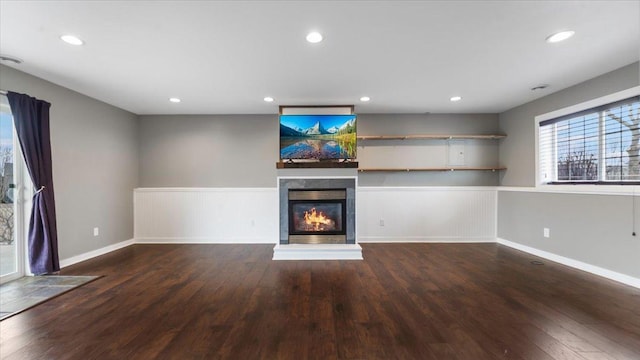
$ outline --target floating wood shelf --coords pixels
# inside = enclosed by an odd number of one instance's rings
[[[357,140],[412,140],[429,139],[433,140],[438,139],[481,139],[490,140],[497,139],[501,139],[507,136],[503,134],[471,135],[457,135],[435,134],[424,134],[422,135],[392,135],[370,136],[357,136]]]
[[[436,168],[362,168],[357,170],[360,172],[408,172],[431,171],[495,171],[506,170],[506,167],[451,167],[447,168],[443,167]]]
[[[358,162],[352,161],[314,161],[310,162],[306,161],[304,162],[276,162],[276,169],[301,168],[358,168]]]

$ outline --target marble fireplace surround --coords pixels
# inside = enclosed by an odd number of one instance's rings
[[[330,177],[278,177],[279,206],[279,242],[274,248],[273,260],[362,260],[362,248],[357,244],[356,235],[356,195],[357,177],[347,177],[334,176]],[[346,244],[289,244],[289,216],[288,197],[290,189],[345,189],[346,193]]]

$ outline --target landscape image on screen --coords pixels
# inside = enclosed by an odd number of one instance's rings
[[[356,115],[280,115],[280,159],[354,159],[356,155]]]

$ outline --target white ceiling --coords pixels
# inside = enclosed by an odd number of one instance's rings
[[[21,65],[5,64],[137,114],[228,114],[277,113],[279,105],[356,104],[356,113],[498,113],[639,60],[640,56],[640,1],[208,1],[0,1],[0,53],[24,59]],[[563,29],[576,30],[576,35],[565,43],[546,44],[546,36]],[[73,33],[87,43],[76,48],[59,40],[59,35]],[[322,32],[326,40],[316,45],[305,42],[305,35],[313,29]],[[533,92],[529,89],[540,84],[550,84],[547,90]],[[181,104],[168,103],[169,96],[182,98]],[[448,99],[459,94],[464,100],[453,104]],[[371,97],[369,104],[358,101],[363,94]],[[265,104],[263,97],[272,95],[277,101]]]

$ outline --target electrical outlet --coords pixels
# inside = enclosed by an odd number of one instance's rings
[[[550,236],[550,229],[548,228],[543,228],[543,235],[545,238],[549,238]]]
[[[384,226],[385,226],[384,220],[382,219],[380,219],[379,224],[379,226],[383,227]]]
[[[94,227],[93,230],[93,236],[99,236],[99,229],[98,227]]]

